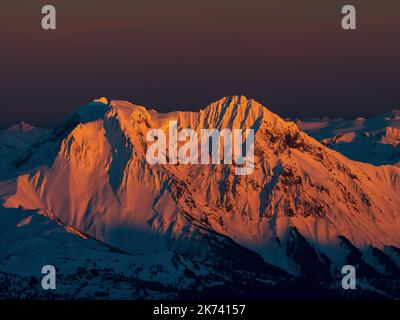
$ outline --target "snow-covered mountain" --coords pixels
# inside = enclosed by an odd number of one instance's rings
[[[390,164],[400,166],[400,110],[395,109],[390,112],[369,119],[359,118],[352,120],[334,119],[332,120],[327,118],[319,119],[310,118],[297,122],[302,129],[329,147],[342,153],[351,159],[364,162],[371,163],[375,165]]]
[[[400,169],[390,165],[377,167],[350,160],[304,133],[297,124],[285,121],[255,101],[241,96],[222,98],[198,112],[175,112],[163,114],[123,101],[98,100],[80,108],[66,117],[58,128],[13,160],[15,172],[0,183],[0,198],[8,215],[35,210],[68,231],[74,230],[73,241],[61,240],[72,255],[96,239],[100,241],[93,256],[103,255],[111,247],[124,251],[135,266],[142,264],[147,273],[136,276],[141,281],[147,281],[156,256],[160,272],[187,280],[189,284],[180,286],[179,290],[198,289],[206,290],[224,281],[233,287],[232,274],[238,271],[244,283],[255,283],[259,286],[279,292],[282,281],[292,281],[294,288],[303,277],[321,290],[333,290],[337,295],[341,268],[346,264],[353,264],[364,279],[359,285],[366,290],[392,297],[398,289],[400,240]],[[234,165],[185,165],[181,164],[151,165],[146,160],[146,133],[153,128],[168,130],[168,121],[178,121],[178,129],[193,128],[198,134],[201,129],[255,129],[255,167],[252,174],[245,176],[235,175]],[[6,229],[12,232],[21,222],[24,228],[31,228],[31,220],[25,218],[13,220]],[[0,270],[9,273],[15,268],[7,262]],[[178,259],[182,269],[174,267]],[[169,284],[177,290],[177,284],[173,281]],[[17,250],[15,256],[24,255]]]

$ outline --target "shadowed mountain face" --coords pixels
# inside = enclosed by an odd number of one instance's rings
[[[17,210],[35,210],[56,222],[67,231],[75,230],[74,237],[88,237],[78,247],[89,239],[98,239],[100,245],[122,250],[131,260],[131,267],[122,271],[124,275],[143,281],[143,292],[155,296],[150,284],[155,269],[159,273],[157,295],[166,290],[165,285],[169,284],[173,296],[195,286],[198,296],[213,288],[214,281],[221,281],[228,287],[233,285],[230,281],[234,275],[242,282],[255,282],[261,291],[272,293],[288,286],[294,290],[303,280],[317,292],[322,292],[328,297],[345,294],[339,290],[342,265],[353,264],[360,269],[362,295],[371,293],[368,288],[378,288],[380,296],[393,297],[399,273],[400,221],[400,169],[393,166],[376,167],[352,161],[308,136],[295,123],[285,121],[255,101],[241,96],[222,98],[198,112],[175,112],[163,114],[123,101],[95,101],[67,116],[53,133],[46,133],[31,146],[23,149],[13,160],[4,165],[3,171],[9,173],[0,184],[0,196],[5,208]],[[178,130],[190,128],[200,135],[201,129],[255,129],[254,170],[250,175],[237,176],[234,165],[173,164],[151,165],[145,158],[149,145],[145,138],[150,129],[161,129],[167,132],[169,121],[177,121]],[[95,270],[105,270],[97,258]],[[72,267],[65,272],[70,276],[77,271]],[[179,285],[174,281],[180,277],[186,280]],[[24,221],[24,228],[32,228],[31,223]],[[140,264],[143,271],[133,273]],[[120,292],[110,297],[125,296]],[[71,241],[64,241],[67,248]],[[2,270],[9,270],[6,263]],[[241,292],[239,283],[235,288]]]
[[[330,148],[340,152],[353,160],[379,165],[390,164],[400,166],[400,110],[395,109],[390,112],[368,119],[362,118],[358,118],[354,120],[333,119],[307,119],[303,121],[296,121],[301,128]]]

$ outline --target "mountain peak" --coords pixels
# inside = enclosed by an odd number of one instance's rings
[[[233,108],[242,106],[247,107],[252,107],[256,105],[260,105],[258,102],[252,99],[248,99],[246,96],[242,95],[234,95],[232,96],[227,96],[220,99],[210,104],[209,106],[216,105],[221,106],[222,109]]]
[[[25,132],[29,132],[35,128],[31,125],[23,121],[21,121],[21,122],[7,129],[7,131],[12,131]]]
[[[102,104],[106,104],[107,106],[108,102],[108,99],[105,97],[100,97],[102,98],[94,99],[93,102],[101,103]]]
[[[244,128],[248,129],[252,128],[257,130],[263,123],[270,127],[280,131],[293,130],[298,130],[298,127],[295,123],[286,121],[281,118],[276,114],[272,112],[256,100],[250,99],[243,95],[236,95],[234,96],[229,96],[212,103],[209,106],[199,111],[200,121],[204,128]]]
[[[238,114],[242,112],[247,114],[251,109],[254,113],[261,114],[264,112],[269,110],[262,105],[254,99],[249,99],[243,95],[236,95],[232,96],[227,96],[220,99],[212,103],[201,111],[209,112],[228,113],[233,113]]]
[[[391,127],[387,127],[383,129],[382,130],[382,134],[381,141],[382,143],[386,143],[391,145],[396,146],[400,145],[400,130],[397,128]]]
[[[230,96],[227,96],[223,98],[222,98],[218,101],[223,101],[227,103],[228,104],[243,104],[248,103],[250,99],[243,95],[234,95]]]

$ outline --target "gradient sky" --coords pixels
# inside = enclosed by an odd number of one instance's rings
[[[256,99],[281,116],[319,116],[342,117],[371,116],[400,106],[400,0],[369,1],[303,0],[258,0],[112,0],[57,0],[39,1],[14,0],[0,3],[0,86],[1,108],[0,127],[4,128],[22,120],[41,126],[52,126],[65,114],[99,96],[128,100],[161,111],[178,110],[195,110],[223,96],[241,94]],[[52,3],[57,8],[57,31],[45,31],[41,29],[41,6]],[[341,6],[352,3],[357,9],[357,31],[343,31],[341,27]]]

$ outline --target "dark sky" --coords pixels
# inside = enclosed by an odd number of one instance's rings
[[[400,106],[400,0],[360,1],[310,0],[178,0],[57,0],[16,0],[10,1],[0,0],[0,88],[1,108],[0,127],[2,128],[23,120],[40,126],[51,126],[69,111],[99,96],[129,100],[161,111],[196,109],[226,95],[241,94],[255,98],[282,116],[339,116],[344,117],[369,116]],[[357,31],[343,31],[341,27],[341,7],[349,2],[357,8]],[[57,31],[45,31],[41,29],[41,6],[52,3],[57,8]]]

